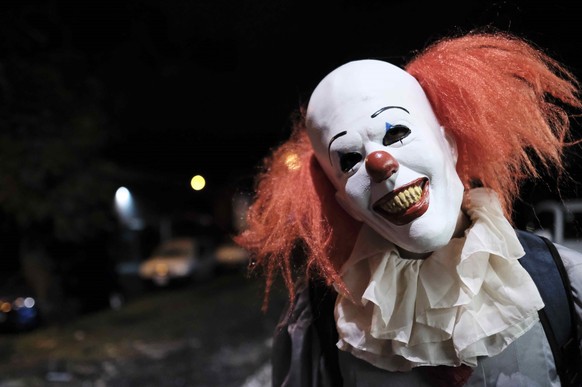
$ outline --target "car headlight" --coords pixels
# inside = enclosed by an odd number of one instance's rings
[[[9,313],[12,309],[12,305],[10,302],[6,301],[0,301],[0,311],[4,313]]]

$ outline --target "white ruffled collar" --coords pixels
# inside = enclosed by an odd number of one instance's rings
[[[472,222],[464,237],[452,239],[449,244],[438,250],[425,260],[401,259],[396,248],[366,226],[362,228],[351,256],[342,269],[342,277],[353,298],[339,293],[336,304],[335,315],[339,336],[338,347],[380,368],[392,371],[406,371],[414,367],[428,365],[476,366],[478,356],[494,356],[529,329],[538,319],[537,311],[544,306],[534,282],[517,260],[525,253],[512,227],[506,219],[494,194],[485,188],[470,190],[470,208],[467,212]]]

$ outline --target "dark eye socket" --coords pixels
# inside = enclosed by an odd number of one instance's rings
[[[401,125],[394,125],[387,130],[385,135],[383,139],[383,145],[385,146],[393,144],[398,141],[401,141],[411,133],[411,131],[408,127]]]
[[[360,153],[354,152],[349,152],[351,153],[340,154],[340,165],[341,169],[344,173],[350,171],[356,164],[362,160],[362,156]]]

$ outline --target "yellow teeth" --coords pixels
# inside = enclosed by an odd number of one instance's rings
[[[387,202],[382,205],[383,210],[389,213],[396,213],[405,210],[410,207],[416,203],[421,199],[422,193],[422,188],[419,186],[413,186],[399,193],[392,200]]]

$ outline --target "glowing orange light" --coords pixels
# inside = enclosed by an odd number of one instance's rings
[[[289,170],[298,170],[300,166],[300,162],[299,157],[296,153],[290,153],[286,155],[285,160],[285,164]]]
[[[0,311],[6,313],[10,312],[12,308],[10,303],[9,302],[5,302],[0,305]]]

